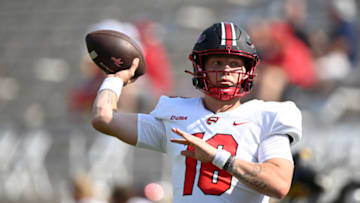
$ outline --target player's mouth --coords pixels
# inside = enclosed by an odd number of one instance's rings
[[[224,87],[230,87],[234,85],[232,81],[225,79],[222,80],[217,82],[217,86]]]

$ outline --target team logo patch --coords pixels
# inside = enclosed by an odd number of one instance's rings
[[[215,123],[219,120],[219,117],[213,116],[211,117],[209,117],[206,122],[208,125],[212,125],[210,124]]]
[[[121,67],[121,66],[123,63],[122,59],[120,58],[111,57],[111,59],[115,65],[117,67]]]

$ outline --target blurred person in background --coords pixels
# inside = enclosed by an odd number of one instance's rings
[[[264,203],[269,202],[270,197],[283,198],[289,190],[294,169],[290,145],[298,142],[302,136],[301,121],[301,113],[293,102],[266,102],[259,100],[254,100],[244,103],[240,102],[243,96],[250,93],[255,75],[255,68],[258,64],[259,60],[255,47],[246,31],[231,22],[222,22],[214,24],[202,32],[198,38],[189,57],[193,64],[194,72],[186,71],[193,76],[193,85],[203,93],[203,97],[189,98],[162,96],[154,110],[149,114],[127,114],[117,111],[117,104],[123,85],[128,83],[134,74],[139,63],[139,59],[134,59],[132,66],[129,70],[123,70],[107,76],[100,88],[93,107],[93,127],[101,132],[117,138],[124,142],[137,147],[167,153],[172,160],[173,202],[253,202]]]
[[[309,148],[302,148],[298,150],[293,154],[295,168],[294,171],[294,175],[291,188],[286,199],[290,202],[297,202],[297,200],[306,200],[305,202],[311,203],[315,203],[319,202],[320,197],[323,193],[325,189],[323,187],[318,181],[321,173],[309,165],[309,161],[313,161],[313,151]]]
[[[283,11],[285,20],[289,26],[290,26],[295,36],[305,43],[308,46],[310,46],[309,38],[308,33],[304,25],[306,20],[307,14],[307,0],[285,0],[284,9]]]
[[[133,198],[135,196],[135,192],[133,188],[129,186],[123,185],[117,185],[113,187],[111,192],[110,197],[109,203],[127,203],[129,199]]]
[[[136,26],[139,31],[140,37],[141,42],[143,47],[146,63],[146,77],[148,77],[150,83],[153,88],[154,92],[156,96],[156,100],[162,95],[172,92],[173,86],[173,80],[170,63],[164,46],[158,38],[159,35],[161,35],[161,27],[156,23],[149,20],[142,20],[136,22]]]
[[[140,191],[142,192],[137,192],[133,187],[126,185],[117,185],[113,187],[113,188],[110,195],[110,199],[109,203],[151,203],[153,202],[144,197],[143,190]]]
[[[72,196],[75,203],[108,203],[105,201],[101,200],[97,198],[95,189],[91,180],[87,175],[82,174],[74,177],[71,181]]]
[[[305,90],[312,87],[317,81],[314,61],[309,48],[305,43],[296,36],[291,26],[286,21],[274,21],[258,20],[250,25],[249,32],[258,48],[259,54],[262,60],[261,68],[259,70],[259,77],[257,83],[256,93],[258,98],[268,101],[282,101],[286,90],[296,88]]]
[[[150,105],[143,106],[144,104],[149,103],[153,100],[157,100],[160,95],[170,93],[172,90],[172,81],[173,83],[171,67],[166,50],[159,38],[158,31],[161,30],[161,26],[154,22],[149,20],[140,20],[133,23],[127,22],[123,22],[113,19],[107,19],[98,23],[91,25],[87,31],[87,33],[98,30],[105,29],[121,32],[127,35],[140,45],[143,50],[146,62],[147,73],[145,77],[140,79],[137,83],[129,85],[123,92],[125,99],[120,99],[120,108],[125,112],[145,112]],[[70,109],[79,112],[88,112],[91,108],[92,103],[96,96],[96,91],[105,77],[105,75],[90,58],[86,51],[81,62],[81,71],[85,79],[70,93]],[[148,89],[152,93],[146,93]],[[147,85],[148,81],[151,85]],[[146,90],[139,92],[142,89]],[[140,102],[144,100],[147,102]],[[145,79],[146,81],[141,81]]]
[[[350,61],[353,66],[356,62],[357,52],[357,29],[356,25],[357,13],[357,6],[355,0],[331,0],[329,8],[331,24],[332,27],[330,33],[330,48],[329,46],[330,51],[340,51],[346,54]]]
[[[357,31],[356,24],[357,8],[355,0],[331,0],[327,6],[330,28],[328,33],[318,34],[322,31],[317,31],[317,34],[313,36],[312,43],[315,45],[312,47],[322,47],[323,50],[318,55],[316,64],[318,76],[320,81],[319,85],[326,89],[332,90],[335,86],[336,82],[340,81],[349,75],[357,64]]]

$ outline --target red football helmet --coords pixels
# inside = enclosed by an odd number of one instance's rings
[[[194,72],[185,71],[193,75],[193,85],[201,91],[219,100],[225,101],[237,97],[241,97],[249,93],[253,85],[255,74],[255,68],[259,61],[259,60],[255,47],[251,41],[249,35],[242,29],[236,25],[230,22],[222,22],[214,24],[210,27],[204,30],[200,35],[189,57],[193,64]],[[225,87],[218,85],[209,83],[208,75],[209,71],[205,70],[204,64],[204,60],[206,57],[212,55],[229,55],[241,57],[245,61],[246,75],[249,77],[243,77],[246,79],[239,80],[236,85],[229,87]],[[221,73],[226,71],[215,71],[217,75]],[[241,75],[245,73],[237,73]]]

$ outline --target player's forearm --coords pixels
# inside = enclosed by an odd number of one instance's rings
[[[117,97],[115,93],[113,91],[105,89],[105,90],[100,91],[97,96],[93,105],[92,120],[92,124],[94,128],[101,132],[106,134],[110,134],[111,133],[108,126],[113,118],[114,114],[114,111],[116,111],[117,105]]]
[[[93,109],[92,124],[94,128],[100,132],[116,137],[124,142],[132,145],[136,145],[137,141],[137,114],[128,114],[120,113],[116,111],[117,96],[113,91],[105,89],[99,92],[97,97],[94,103]]]
[[[226,170],[229,172],[250,188],[261,193],[272,197],[279,198],[283,198],[288,192],[290,188],[291,178],[289,181],[288,175],[282,173],[279,167],[274,164],[270,163],[261,163],[261,164],[244,161],[239,159],[235,159],[232,165]]]
[[[92,123],[94,128],[101,132],[106,134],[110,134],[110,129],[109,125],[112,120],[114,116],[114,112],[117,108],[117,101],[122,89],[123,83],[122,79],[115,77],[111,75],[108,75],[103,82],[100,87],[98,93],[93,105],[93,114]]]

